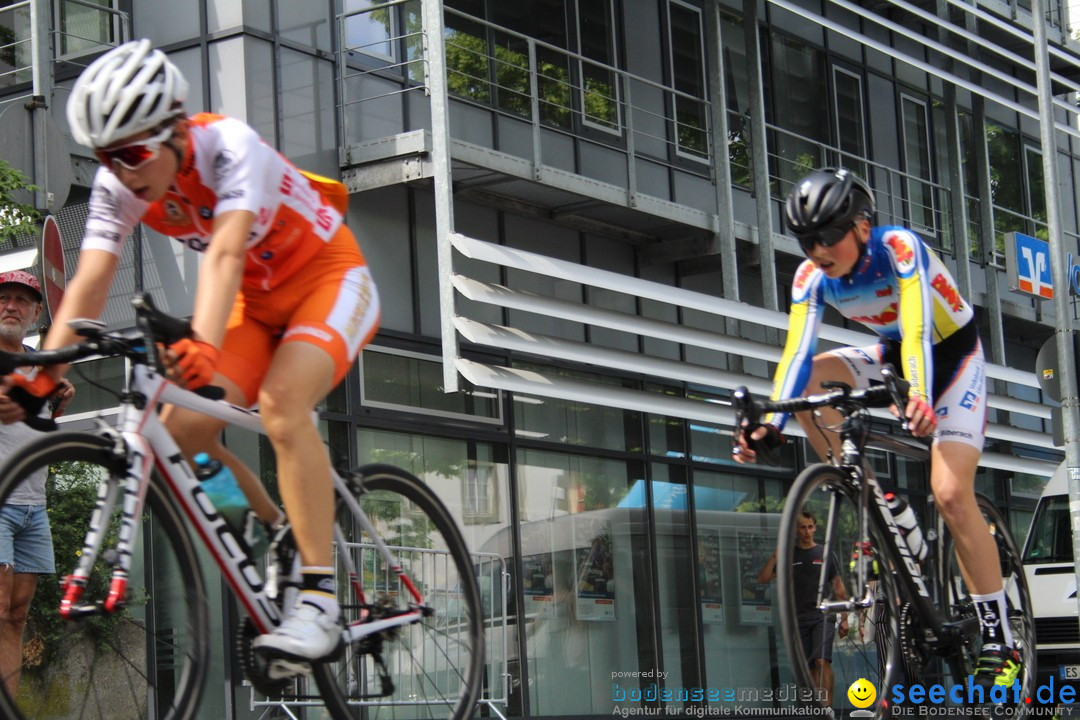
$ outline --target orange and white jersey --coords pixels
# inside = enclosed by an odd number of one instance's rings
[[[100,249],[120,254],[123,242],[139,221],[197,251],[204,251],[212,240],[214,217],[232,210],[249,210],[255,217],[247,242],[243,286],[269,290],[297,272],[329,242],[342,223],[344,188],[338,182],[305,174],[267,144],[245,122],[223,116],[204,113],[190,117],[189,145],[173,186],[163,199],[150,203],[138,199],[106,166],[99,169],[94,179],[82,249]]]

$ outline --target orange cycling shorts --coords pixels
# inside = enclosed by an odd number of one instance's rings
[[[217,370],[240,388],[249,404],[253,405],[278,345],[289,342],[306,342],[321,348],[333,359],[335,370],[332,385],[337,385],[349,370],[359,352],[371,339],[379,326],[380,312],[379,297],[368,267],[351,231],[343,225],[325,246],[299,271],[271,290],[244,286],[238,294],[231,312]]]

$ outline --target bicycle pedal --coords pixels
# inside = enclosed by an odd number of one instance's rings
[[[269,663],[266,673],[271,680],[282,680],[291,678],[301,675],[309,675],[311,672],[311,666],[308,662],[295,661],[282,658],[276,658]]]

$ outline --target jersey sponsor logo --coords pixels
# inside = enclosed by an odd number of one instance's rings
[[[186,227],[192,224],[190,219],[180,206],[179,202],[173,198],[167,198],[162,203],[163,214],[162,223],[169,226],[178,227]]]
[[[959,403],[959,407],[974,411],[978,405],[979,397],[975,392],[967,391]]]
[[[852,348],[852,354],[861,359],[863,363],[869,365],[873,365],[876,361],[865,350],[858,348]]]
[[[942,407],[935,410],[936,415],[940,418],[944,418],[948,416],[948,407]]]
[[[815,272],[815,266],[811,263],[807,262],[799,270],[794,283],[794,290],[804,290],[808,282],[810,277]]]
[[[933,279],[931,283],[932,288],[937,291],[942,298],[954,312],[960,312],[963,308],[963,301],[960,295],[943,273],[939,273]]]
[[[858,316],[854,316],[849,319],[868,325],[877,326],[886,326],[896,322],[899,316],[898,308],[898,304],[894,302],[889,305],[884,311],[876,315]]]
[[[110,221],[114,221],[119,214],[119,201],[115,194],[109,189],[103,185],[95,183],[92,191],[89,205],[97,211],[92,213],[88,219],[102,219]]]
[[[216,182],[220,183],[223,178],[233,169],[237,162],[234,154],[227,149],[223,149],[216,154],[213,161],[213,171]]]
[[[893,294],[893,289],[891,285],[889,285],[884,288],[876,290],[875,293],[877,297],[887,297]]]
[[[939,438],[950,437],[961,437],[969,440],[973,438],[972,434],[968,432],[959,430],[947,429],[945,430],[939,430],[938,435]]]
[[[175,239],[181,243],[186,245],[191,249],[198,252],[202,252],[205,251],[210,241],[200,236],[189,236],[187,237],[176,237]]]
[[[235,199],[241,198],[245,196],[245,189],[234,189],[219,196],[219,201]]]
[[[914,267],[915,253],[909,238],[900,233],[891,233],[886,238],[885,242],[891,248],[896,259],[898,270],[903,273],[909,273]]]

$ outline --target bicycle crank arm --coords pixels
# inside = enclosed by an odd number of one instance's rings
[[[347,630],[348,641],[350,644],[369,635],[397,627],[418,622],[423,618],[423,611],[415,610],[398,616],[368,622],[364,621],[350,625]]]
[[[818,607],[820,611],[834,614],[865,609],[870,607],[874,604],[873,596],[869,595],[860,600],[851,599],[839,601],[830,601],[821,603]]]
[[[71,620],[76,620],[89,617],[112,615],[124,608],[123,604],[117,604],[107,611],[104,600],[99,602],[77,605],[71,605],[64,619]]]

